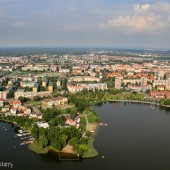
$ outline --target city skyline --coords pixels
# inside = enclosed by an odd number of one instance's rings
[[[49,0],[51,1],[40,0],[23,2],[22,0],[1,0],[0,5],[0,25],[1,29],[0,34],[0,47],[14,47],[37,46],[57,46],[80,47],[102,47],[125,48],[169,48],[170,38],[170,14],[170,2],[166,1],[142,0],[144,1],[126,0],[113,1],[109,0],[79,0],[68,0],[64,1],[58,0]]]

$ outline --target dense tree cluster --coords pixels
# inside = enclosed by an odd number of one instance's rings
[[[82,154],[88,150],[87,141],[86,139],[82,138],[82,132],[74,127],[67,128],[51,127],[48,129],[40,128],[35,124],[32,129],[31,132],[33,136],[43,149],[44,148],[50,146],[59,151],[60,151],[68,144],[72,145],[75,150],[80,154]]]

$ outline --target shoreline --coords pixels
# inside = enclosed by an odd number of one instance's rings
[[[89,144],[88,142],[89,147],[89,151],[86,154],[82,155],[82,158],[91,158],[95,157],[99,155],[99,153],[96,148],[95,150],[94,144],[95,142],[95,137],[97,130],[99,126],[99,122],[95,122],[97,123],[94,123],[94,131],[92,135],[89,139]],[[93,111],[94,111],[93,107],[98,104],[100,103],[104,104],[106,102],[122,102],[137,103],[153,105],[166,108],[170,108],[170,105],[161,105],[157,103],[154,102],[134,100],[102,100],[104,101],[94,102],[92,106],[90,106]],[[38,154],[48,154],[48,152],[52,151],[58,154],[61,153],[67,154],[66,152],[62,152],[61,150],[61,152],[57,151],[53,148],[52,147],[44,148],[44,149],[40,151],[38,147],[38,150],[36,145],[36,147],[31,147],[38,144],[36,141],[35,143],[28,145],[28,148],[32,151]],[[17,127],[22,128],[15,122],[3,119],[0,119],[0,122],[10,123],[16,125]],[[72,154],[79,155],[76,152]],[[96,111],[95,113],[97,114]]]
[[[159,103],[151,102],[136,100],[125,100],[121,99],[123,100],[106,100],[94,103],[92,107],[96,104],[107,102],[124,102],[137,103],[147,104],[159,106],[163,107],[170,108],[170,105],[160,105]]]

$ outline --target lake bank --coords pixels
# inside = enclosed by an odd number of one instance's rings
[[[92,129],[88,131],[93,131],[92,134],[93,134],[90,138],[88,144],[88,148],[89,148],[87,152],[83,155],[81,156],[84,158],[88,158],[95,157],[99,155],[99,153],[95,147],[94,145],[96,141],[94,135],[95,137],[96,130],[98,126],[99,125],[96,125],[91,128],[88,129]],[[52,150],[57,153],[60,152],[51,147],[43,148],[42,148],[36,143],[37,144],[32,144],[27,147],[32,151],[33,151],[38,154],[46,154],[51,150]],[[165,107],[169,108],[170,106],[165,106],[167,105],[162,106],[159,104],[152,102],[141,101],[135,100],[107,100],[103,101],[97,102],[92,106],[91,107],[91,108],[96,104],[108,102],[123,102],[134,103],[138,103],[154,105],[158,106]],[[16,122],[13,122],[8,120],[4,120],[5,122],[12,123],[18,126]],[[96,115],[96,119],[97,117],[99,115]],[[77,154],[75,151],[74,154]]]
[[[22,142],[20,138],[15,137],[16,133],[10,124],[4,123],[0,123],[0,129],[1,140],[0,147],[3,152],[0,153],[0,160],[8,160],[14,164],[14,170],[23,169],[35,169],[39,170],[44,169],[58,169],[63,170],[68,169],[72,170],[79,169],[83,170],[102,169],[106,169],[110,170],[115,169],[141,169],[145,170],[150,169],[170,169],[169,157],[170,151],[170,138],[169,134],[170,130],[170,115],[168,110],[160,109],[159,107],[155,107],[155,109],[151,109],[150,105],[134,103],[114,102],[107,102],[103,104],[95,105],[93,109],[100,117],[100,122],[106,122],[109,126],[98,126],[95,132],[94,141],[94,146],[100,155],[91,159],[84,159],[73,161],[60,161],[57,154],[51,151],[46,154],[36,154],[28,149],[28,147],[18,145]],[[6,131],[1,127],[6,127]],[[16,148],[12,148],[15,144]]]

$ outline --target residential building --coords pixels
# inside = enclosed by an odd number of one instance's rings
[[[116,77],[115,80],[115,89],[121,89],[122,87],[121,88],[122,79],[120,77]]]
[[[59,79],[57,79],[57,84],[56,82],[57,86],[57,87],[61,87],[62,83],[62,81],[59,77]]]
[[[42,107],[45,108],[50,108],[54,107],[61,106],[68,104],[68,98],[60,96],[56,98],[46,99],[45,98],[42,102]]]
[[[26,90],[22,89],[18,89],[14,94],[14,98],[17,99],[20,97],[33,98],[34,96],[38,96],[42,97],[47,96],[51,96],[52,93],[50,91],[38,92],[23,92]]]
[[[53,82],[49,82],[48,89],[48,91],[53,92]]]
[[[166,90],[165,89],[165,86],[163,85],[158,85],[157,88],[157,90],[162,91]]]
[[[30,81],[21,81],[20,84],[21,87],[34,87],[35,83],[36,82]]]
[[[153,85],[153,87],[160,85],[165,85],[163,86],[170,85],[170,80],[154,80]]]
[[[15,107],[13,108],[18,109],[21,105],[21,101],[19,100],[15,100],[11,99],[13,100],[9,100],[9,105]]]
[[[141,79],[123,79],[123,82],[125,85],[129,83],[132,84],[136,84],[136,83],[140,84],[141,83]]]
[[[59,69],[59,73],[69,73],[70,71],[70,69]]]
[[[47,128],[49,128],[49,124],[47,123],[42,122],[38,122],[36,123],[38,127]]]
[[[3,98],[0,98],[0,107],[3,107],[4,103],[4,102]]]
[[[106,90],[107,88],[107,84],[105,83],[96,83],[94,84],[81,84],[76,86],[70,85],[67,86],[69,92],[72,93],[76,93],[82,91],[83,89],[92,90],[98,89],[99,90]]]
[[[84,88],[82,89],[93,90],[97,89],[100,90],[107,90],[107,84],[105,83],[96,83],[94,84],[82,84],[80,85]]]
[[[39,86],[38,82],[37,84],[36,82],[32,90],[34,92],[38,92]]]
[[[75,93],[79,92],[83,90],[83,87],[80,85],[75,86],[73,85],[67,85],[68,91],[71,93]]]
[[[7,96],[8,92],[6,91],[0,91],[0,98],[4,99],[5,101],[7,98]]]
[[[28,108],[23,106],[19,106],[18,109],[19,112],[24,115],[30,115],[31,111],[32,110]]]
[[[42,85],[43,87],[47,87],[48,81],[47,77],[46,79],[45,77],[42,81]]]
[[[96,82],[94,81],[99,82],[100,80],[100,78],[98,78],[90,76],[75,76],[77,77],[73,77],[69,78],[69,81],[81,82],[85,81],[86,82]]]

